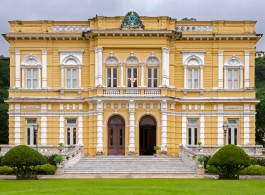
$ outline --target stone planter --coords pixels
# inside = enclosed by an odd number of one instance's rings
[[[55,174],[59,175],[64,173],[64,165],[62,164],[57,164],[57,169]]]
[[[197,170],[197,174],[201,175],[205,174],[205,172],[204,165],[202,164],[198,164]]]
[[[265,175],[239,175],[239,180],[265,180]]]

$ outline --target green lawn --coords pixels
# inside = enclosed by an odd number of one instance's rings
[[[0,194],[21,194],[19,195],[28,194],[57,194],[89,194],[93,195],[100,194],[109,194],[113,195],[118,194],[126,195],[135,194],[139,195],[140,194],[146,195],[151,194],[153,195],[158,194],[195,194],[193,195],[202,194],[223,194],[227,195],[236,194],[247,194],[249,195],[256,194],[260,195],[265,193],[265,181],[259,180],[250,180],[246,181],[242,180],[221,180],[199,179],[50,179],[46,180],[32,180],[28,181],[10,180],[0,180]]]

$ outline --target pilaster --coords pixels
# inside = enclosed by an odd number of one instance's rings
[[[248,51],[245,51],[245,83],[244,81],[245,85],[245,88],[249,88],[249,72],[250,58],[250,51],[246,50]]]
[[[224,72],[223,67],[223,56],[224,52],[220,50],[218,52],[218,88],[221,88],[219,89],[223,88],[223,70]],[[224,81],[226,81],[225,78]]]
[[[16,88],[20,88],[20,50],[16,50],[15,53],[15,63],[16,67],[15,72],[15,82],[16,80],[15,85]]]
[[[47,88],[47,52],[46,50],[42,50],[42,88]]]
[[[99,155],[103,154],[103,101],[101,100],[97,100],[97,144],[96,151],[97,155]]]
[[[134,100],[130,100],[129,103],[129,152],[130,154],[134,154],[135,152],[135,102]]]
[[[161,105],[161,116],[162,114],[161,119],[161,152],[163,153],[167,153],[167,102],[166,100],[162,100]]]

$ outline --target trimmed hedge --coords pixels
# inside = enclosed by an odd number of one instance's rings
[[[2,160],[3,156],[0,156],[0,167],[2,164]]]
[[[251,158],[251,164],[253,165],[257,165],[264,166],[265,168],[265,158]]]
[[[250,158],[243,149],[235,145],[232,144],[224,146],[220,149],[209,159],[208,163],[210,166],[214,166],[219,172],[220,179],[221,178],[223,178],[232,179],[237,177],[240,171],[247,167],[251,164],[251,162]]]
[[[220,173],[216,167],[208,164],[207,163],[206,168],[208,171],[208,173],[213,174],[220,174]]]
[[[0,166],[0,175],[12,175],[13,173],[13,169],[11,167],[5,166]]]
[[[251,165],[249,166],[241,171],[240,170],[240,174],[247,175],[265,175],[265,167],[258,165]]]
[[[55,154],[49,156],[45,156],[47,163],[52,165],[56,166],[56,164],[54,160],[57,155]]]
[[[39,175],[51,175],[55,174],[57,167],[53,165],[48,164],[44,164],[44,165],[37,166],[33,168],[35,172]]]

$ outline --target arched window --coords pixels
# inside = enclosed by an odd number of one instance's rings
[[[147,81],[148,87],[158,87],[158,78],[159,72],[158,74],[158,69],[160,62],[158,58],[152,53],[151,56],[148,57],[146,61],[147,71],[148,75],[147,76]]]
[[[40,88],[40,84],[41,66],[40,59],[39,61],[38,57],[31,55],[27,56],[22,60],[21,69],[22,67],[22,88],[31,89],[36,89]]]
[[[128,58],[127,56],[125,63],[127,67],[127,87],[138,87],[138,73],[139,59],[135,56],[134,55],[132,52],[131,54]]]
[[[109,56],[107,57],[105,61],[106,69],[106,75],[107,75],[106,79],[107,87],[117,87],[118,83],[118,67],[119,61],[117,57],[111,52]]]
[[[233,56],[227,59],[224,65],[224,79],[225,85],[224,83],[225,89],[238,89],[243,87],[243,70],[244,66],[242,62],[239,57]]]

